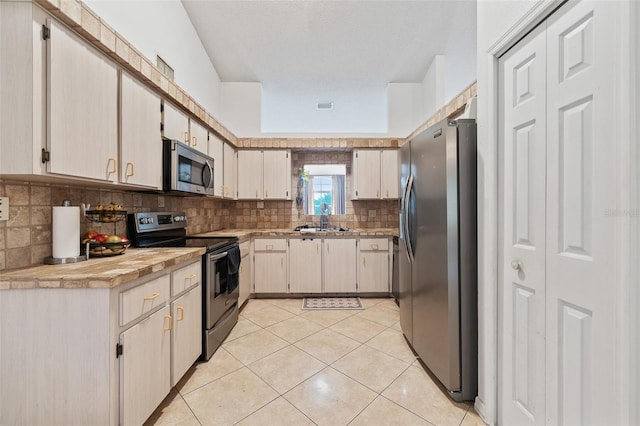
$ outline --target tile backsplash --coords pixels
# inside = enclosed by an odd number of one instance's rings
[[[185,197],[163,194],[146,193],[72,185],[52,184],[5,179],[0,179],[0,196],[9,197],[9,221],[0,221],[0,270],[17,268],[43,263],[44,258],[52,255],[52,206],[62,205],[63,200],[70,200],[72,205],[77,206],[83,203],[92,205],[118,203],[128,212],[153,211],[185,211],[188,218],[188,234],[194,234],[226,228],[261,229],[289,229],[302,224],[319,224],[320,216],[310,216],[298,213],[294,200],[280,201],[233,201],[202,197]],[[386,200],[350,201],[352,153],[347,151],[293,151],[292,156],[292,194],[295,194],[298,170],[306,164],[347,164],[347,198],[345,215],[330,216],[330,224],[351,228],[398,228],[398,200]],[[103,233],[114,234],[114,223],[97,223],[81,220],[81,234],[93,229]],[[115,223],[115,233],[123,236],[127,234],[125,221]]]

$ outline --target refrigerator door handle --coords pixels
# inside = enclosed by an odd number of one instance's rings
[[[411,238],[411,231],[409,225],[409,199],[411,192],[413,189],[414,177],[410,174],[407,184],[404,196],[404,227],[405,237],[404,239],[410,259],[413,263],[414,259],[414,253]]]

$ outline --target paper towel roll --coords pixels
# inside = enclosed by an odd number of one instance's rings
[[[78,206],[54,206],[52,220],[52,238],[53,242],[52,253],[53,258],[65,258],[76,257],[80,255],[80,211]]]

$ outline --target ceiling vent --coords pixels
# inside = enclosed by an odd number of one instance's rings
[[[333,108],[333,102],[326,102],[322,103],[317,103],[317,110],[332,110]]]

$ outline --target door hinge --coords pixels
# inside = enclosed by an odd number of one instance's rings
[[[160,105],[160,112],[164,112],[164,105],[162,102]]]
[[[42,27],[42,38],[43,40],[47,40],[50,39],[50,28],[43,24]]]
[[[121,343],[117,343],[116,346],[116,358],[118,358],[123,355],[123,346]]]
[[[289,158],[289,154],[287,151],[286,156],[286,158]]]
[[[286,197],[288,197],[288,191],[286,191]]]
[[[358,152],[356,152],[355,155],[356,158],[358,158]]]
[[[358,196],[358,191],[356,189],[356,196]]]
[[[41,161],[43,164],[50,161],[50,152],[43,148],[42,147],[41,156]]]
[[[160,123],[160,131],[163,132],[164,130],[164,124],[162,123]]]

